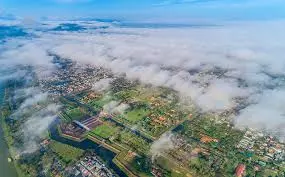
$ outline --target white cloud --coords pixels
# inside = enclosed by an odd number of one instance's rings
[[[285,103],[285,90],[275,89],[277,90],[268,90],[261,94],[256,96],[255,101],[256,103],[249,106],[241,112],[241,113],[236,119],[236,123],[238,127],[245,127],[261,129],[266,130],[274,135],[280,136],[284,142],[285,140]]]
[[[38,93],[40,94],[36,94],[30,95],[32,96],[28,98],[22,103],[20,108],[18,109],[23,109],[30,106],[37,104],[39,104],[41,102],[46,100],[48,96],[48,94],[46,93]]]
[[[24,143],[19,145],[15,147],[20,154],[25,153],[31,153],[35,151],[39,148],[39,141],[46,136],[47,131],[51,123],[56,119],[57,115],[56,115],[61,106],[57,104],[51,102],[48,96],[48,93],[41,92],[39,88],[35,87],[30,87],[28,88],[16,90],[13,99],[18,101],[19,100],[24,100],[14,113],[9,117],[21,121],[22,121],[21,127],[17,130],[17,134],[20,134],[20,139],[21,137]]]
[[[105,79],[100,79],[100,80],[94,83],[92,89],[95,91],[101,92],[107,90],[110,86],[110,82],[113,80],[110,78],[103,78]]]
[[[221,111],[234,108],[240,104],[239,99],[250,103],[254,100],[263,105],[263,99],[269,99],[273,103],[274,99],[266,94],[271,91],[277,94],[282,94],[285,89],[285,59],[283,54],[285,50],[285,25],[285,21],[270,21],[266,22],[234,23],[214,27],[145,29],[147,28],[124,28],[114,27],[101,31],[89,29],[85,32],[43,33],[39,34],[39,38],[27,42],[32,44],[25,44],[21,47],[8,50],[0,55],[5,59],[16,58],[9,63],[30,64],[37,66],[50,66],[50,58],[46,54],[47,49],[62,57],[71,59],[78,62],[92,64],[109,68],[116,73],[126,73],[127,77],[138,79],[145,83],[149,83],[158,86],[167,86],[179,91],[183,97],[190,97],[203,111]],[[278,105],[273,104],[266,109],[275,113],[274,117],[264,114],[263,122],[275,120],[280,124],[284,124],[283,114],[279,114]],[[250,114],[252,122],[259,120],[259,109],[250,105],[241,112],[239,125],[245,120],[243,115]],[[278,128],[277,124],[268,124],[268,129]],[[118,102],[113,107],[118,106]]]
[[[103,110],[107,113],[112,114],[113,113],[115,108],[119,105],[119,102],[117,101],[112,101],[108,103],[103,106]]]
[[[35,66],[35,71],[38,75],[40,77],[45,77],[49,75],[52,71],[54,68],[54,64],[53,66],[52,61],[53,57],[48,55],[46,46],[44,42],[44,41],[29,40],[19,39],[12,39],[7,45],[6,43],[6,48],[4,48],[0,55],[0,64],[2,67],[9,68],[20,65],[24,66],[28,66],[30,65]]]
[[[198,104],[207,110],[212,109],[219,109],[219,105],[228,108],[233,107],[232,98],[236,97],[245,96],[253,90],[258,89],[253,85],[264,85],[269,78],[263,71],[274,73],[284,74],[283,66],[284,60],[271,59],[282,57],[281,50],[284,46],[272,41],[269,37],[279,39],[285,37],[280,33],[281,29],[276,27],[275,33],[263,35],[267,31],[261,30],[255,34],[255,27],[259,28],[260,24],[252,25],[249,24],[240,26],[240,24],[217,28],[188,29],[162,29],[158,30],[148,29],[135,29],[140,35],[96,35],[82,34],[62,37],[62,43],[52,50],[62,56],[70,58],[78,61],[90,63],[110,68],[115,72],[126,72],[127,76],[131,78],[138,78],[143,82],[173,87],[203,104]],[[249,92],[243,88],[239,88],[237,81],[235,81],[239,78],[252,85]],[[215,68],[220,68],[225,71],[224,76],[229,78],[218,78]],[[188,70],[198,69],[200,73],[191,75]],[[281,27],[281,24],[275,23],[269,24]],[[266,46],[260,45],[266,42]],[[217,98],[212,96],[217,94]]]
[[[129,108],[131,107],[127,104],[123,103],[122,103],[116,107],[113,111],[115,113],[125,114],[123,113]]]
[[[35,151],[39,148],[39,144],[38,139],[46,136],[45,132],[46,133],[50,125],[56,118],[56,114],[60,106],[55,104],[49,104],[49,105],[42,109],[38,112],[35,113],[30,117],[28,119],[22,126],[21,132],[23,133],[24,139],[24,144],[22,148],[21,146],[20,153],[31,153]]]
[[[173,137],[174,139],[174,135],[169,132],[167,132],[160,136],[160,138],[158,140],[154,141],[152,145],[151,144],[150,154],[151,154],[153,159],[157,157],[162,155],[168,151],[175,148],[174,142]]]

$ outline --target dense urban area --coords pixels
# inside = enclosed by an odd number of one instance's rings
[[[160,177],[167,176],[175,177],[208,176],[235,176],[239,177],[246,176],[285,176],[285,145],[276,138],[265,133],[252,129],[239,130],[235,128],[228,115],[232,110],[220,113],[204,113],[190,103],[184,100],[176,91],[166,88],[143,84],[136,80],[127,79],[125,75],[117,75],[106,69],[89,65],[84,65],[50,54],[58,69],[45,79],[39,78],[33,73],[33,68],[27,67],[21,69],[30,70],[32,81],[28,82],[20,79],[8,80],[5,84],[4,102],[1,108],[1,119],[5,137],[9,147],[11,156],[8,160],[15,165],[19,176],[56,176],[77,177],[98,176],[103,177],[128,176],[132,177],[137,176],[145,177],[150,176]],[[31,115],[45,116],[51,114],[49,107],[52,103],[60,106],[48,131],[38,137],[33,137],[33,141],[37,142],[35,152],[19,151],[25,144],[25,136],[19,131],[23,125],[29,126],[25,119]],[[27,107],[18,115],[17,111],[21,106],[26,97],[16,97],[17,91],[28,88],[37,88],[40,92],[48,94],[47,99],[36,102],[32,105]],[[35,131],[39,128],[34,126],[29,128]]]

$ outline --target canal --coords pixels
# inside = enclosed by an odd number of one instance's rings
[[[116,164],[112,161],[116,154],[109,150],[103,147],[88,139],[86,139],[81,142],[74,141],[63,137],[59,135],[56,125],[52,125],[51,127],[50,125],[50,133],[51,139],[55,140],[59,142],[73,146],[81,149],[86,150],[91,149],[89,150],[94,150],[96,154],[104,160],[106,165],[114,171],[118,176],[123,177],[127,177],[127,176]]]

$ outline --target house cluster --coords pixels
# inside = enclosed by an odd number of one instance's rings
[[[40,149],[41,151],[45,151],[50,143],[50,140],[48,139],[44,139],[40,144]]]
[[[200,142],[205,143],[206,143],[217,142],[215,143],[219,142],[219,140],[215,138],[213,138],[209,136],[203,134],[199,134],[201,135]]]
[[[54,72],[52,77],[48,77],[48,78],[40,81],[41,86],[52,94],[57,95],[65,94],[76,93],[92,88],[94,83],[98,80],[107,77],[109,77],[110,73],[106,70],[102,68],[99,68],[89,65],[80,66],[76,64],[74,64],[69,67],[63,68]]]
[[[245,170],[246,170],[246,166],[244,164],[240,164],[236,167],[235,171],[235,175],[236,177],[240,177],[244,176]]]
[[[150,123],[150,125],[155,126],[162,126],[169,127],[173,125],[177,125],[182,120],[179,120],[178,112],[177,111],[172,109],[173,110],[166,110],[160,109],[162,110],[155,110],[149,115],[148,115],[147,119],[149,119]]]
[[[97,176],[104,177],[115,177],[115,176],[95,154],[91,154],[93,155],[88,155],[78,162],[76,164],[69,173],[76,177],[99,177]]]
[[[271,136],[265,135],[261,133],[251,129],[250,129],[245,132],[245,133],[242,139],[236,147],[242,150],[246,150],[254,153],[260,156],[266,162],[273,161],[271,162],[280,163],[285,166],[284,160],[285,162],[285,144],[281,143],[275,138]],[[261,163],[264,164],[264,162]]]
[[[51,165],[50,170],[52,174],[52,176],[60,176],[61,172],[64,170],[64,166],[60,160],[59,160],[57,157],[53,159]],[[49,172],[47,171],[46,171],[44,172]]]
[[[198,154],[198,150],[197,153],[193,151],[194,147],[195,146],[193,146],[182,137],[177,135],[175,135],[171,137],[172,143],[175,148],[172,149],[169,153],[170,156],[175,159],[179,162],[183,164],[187,164],[189,161],[189,159],[196,158]],[[198,149],[197,147],[196,149]]]
[[[150,114],[148,117],[149,120],[150,118],[151,122],[150,124],[154,126],[158,125],[169,126],[168,123],[167,118],[165,116],[161,116],[157,114],[153,113],[154,114]]]
[[[153,167],[151,173],[154,177],[162,177],[163,175],[163,174],[159,168]]]
[[[283,144],[282,144],[272,137],[270,136],[266,136],[262,142],[259,142],[259,148],[257,152],[258,153],[261,155],[263,154],[266,161],[272,161],[284,163],[282,164],[285,165],[284,160],[285,162],[285,145]]]
[[[164,100],[154,97],[150,97],[149,100],[151,107],[154,108],[160,107],[166,104],[164,101]]]

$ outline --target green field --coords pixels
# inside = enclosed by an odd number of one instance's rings
[[[104,105],[108,103],[112,100],[112,97],[108,95],[107,95],[102,98],[102,99],[90,101],[88,104],[96,109],[100,109],[103,108]]]
[[[149,114],[149,110],[142,108],[140,109],[136,109],[129,111],[125,114],[125,118],[132,123],[135,123],[139,121]]]
[[[76,148],[72,146],[55,141],[52,141],[50,145],[50,147],[54,153],[55,152],[65,163],[73,162],[72,161],[78,160],[79,157],[83,155],[84,151],[84,150]]]
[[[124,144],[131,148],[135,151],[141,153],[147,153],[149,151],[150,145],[150,144],[141,137],[129,131],[121,131],[119,135],[117,140],[119,144]]]
[[[76,108],[68,110],[65,112],[67,116],[71,118],[73,120],[78,120],[86,115],[80,108]]]
[[[96,135],[106,139],[108,138],[116,133],[118,129],[107,124],[102,124],[104,125],[101,125],[97,127],[93,130],[90,132]]]

